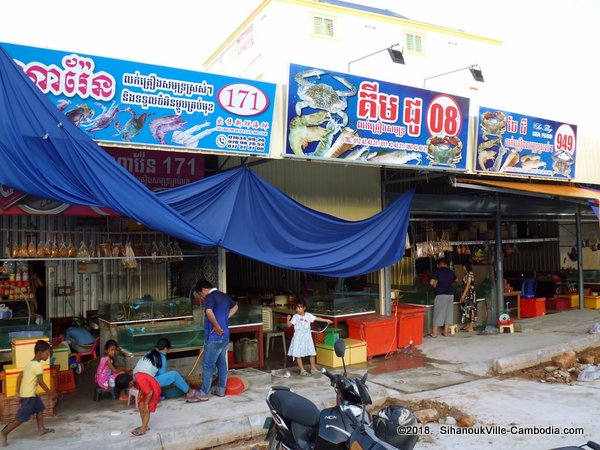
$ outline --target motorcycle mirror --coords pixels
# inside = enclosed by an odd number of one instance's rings
[[[345,353],[345,344],[344,340],[340,339],[337,339],[334,344],[334,350],[337,357],[342,358],[344,357]]]

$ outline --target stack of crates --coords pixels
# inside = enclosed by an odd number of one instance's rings
[[[74,372],[70,367],[70,356],[68,347],[59,345],[56,345],[53,349],[52,353],[55,360],[55,364],[59,367],[57,389],[59,393],[71,393],[77,391]]]
[[[34,350],[35,345],[38,340],[50,341],[46,336],[38,336],[31,338],[16,338],[12,340],[12,365],[4,365],[4,370],[0,375],[2,379],[2,392],[0,395],[0,421],[7,422],[14,420],[20,404],[19,398],[15,397],[17,390],[17,380],[27,363],[33,359],[35,355]],[[45,406],[44,415],[49,416],[53,415],[54,403],[48,395],[39,385],[36,393],[43,401]],[[57,389],[54,384],[49,362],[49,360],[41,362],[44,367],[43,376],[44,383],[52,390]]]

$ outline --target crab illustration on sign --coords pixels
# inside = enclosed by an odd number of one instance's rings
[[[427,141],[427,158],[431,165],[446,165],[454,168],[462,159],[462,151],[463,145],[461,140],[456,136],[432,136]]]
[[[123,140],[127,141],[131,141],[134,137],[138,135],[142,128],[143,128],[147,118],[154,114],[152,113],[149,114],[145,113],[139,115],[131,108],[129,107],[124,110],[130,113],[132,117],[123,126],[119,121],[115,122],[114,127],[119,132],[113,136],[118,136],[120,135]]]
[[[298,84],[298,88],[297,93],[300,100],[295,105],[296,114],[300,116],[305,107],[322,110],[340,116],[342,122],[341,124],[344,128],[348,122],[348,117],[345,111],[347,107],[347,97],[356,95],[357,91],[356,87],[345,78],[337,75],[331,75],[331,77],[341,83],[348,90],[336,90],[331,85],[323,83],[316,83],[310,79],[313,77],[320,79],[322,75],[328,75],[329,73],[320,69],[309,69],[296,73],[295,80]]]

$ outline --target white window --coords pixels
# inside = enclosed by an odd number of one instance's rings
[[[406,50],[413,53],[423,53],[423,38],[419,35],[406,33]]]
[[[313,16],[313,34],[321,36],[334,37],[334,23],[333,19],[324,17],[317,16]]]

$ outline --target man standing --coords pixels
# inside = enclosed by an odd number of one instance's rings
[[[229,342],[229,319],[238,311],[238,306],[229,295],[219,291],[208,281],[204,280],[197,283],[195,291],[199,292],[205,303],[205,329],[203,363],[202,382],[202,388],[197,397],[202,401],[208,401],[212,383],[212,376],[216,367],[217,373],[217,381],[216,396],[224,397],[227,383],[227,350]]]
[[[447,336],[449,329],[449,325],[453,324],[453,302],[454,298],[452,285],[457,279],[455,273],[449,269],[444,258],[440,258],[437,262],[437,268],[431,274],[429,282],[434,289],[435,294],[432,331],[428,336],[433,338],[437,337],[438,327],[444,326],[442,335]]]

